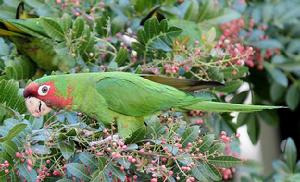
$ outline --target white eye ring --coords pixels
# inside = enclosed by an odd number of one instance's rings
[[[45,96],[48,92],[50,88],[51,87],[47,85],[43,85],[39,87],[38,90],[38,94],[42,96]]]

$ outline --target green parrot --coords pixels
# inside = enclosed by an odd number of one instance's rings
[[[144,118],[159,112],[163,110],[167,110],[173,108],[179,111],[197,110],[217,112],[230,112],[234,111],[243,112],[248,112],[259,111],[263,109],[273,109],[279,107],[273,106],[250,105],[223,103],[210,101],[200,97],[196,97],[191,94],[170,86],[159,83],[143,78],[143,75],[121,72],[100,72],[96,73],[81,73],[75,74],[55,75],[43,77],[32,82],[25,88],[23,94],[26,99],[26,106],[33,116],[38,117],[46,114],[53,109],[57,110],[62,109],[69,111],[75,111],[84,113],[89,116],[106,125],[111,125],[111,123],[116,122],[118,129],[118,134],[125,138],[130,137],[131,134],[144,126]]]
[[[59,69],[63,71],[66,71],[76,63],[69,60],[73,59],[66,59],[66,57],[58,54],[57,53],[54,48],[55,40],[48,36],[41,24],[43,19],[39,18],[30,18],[24,9],[24,3],[21,2],[17,10],[16,19],[4,19],[0,18],[0,36],[7,38],[16,45],[17,49],[21,54],[25,55],[31,59],[38,67],[43,69],[47,71],[50,71]]]

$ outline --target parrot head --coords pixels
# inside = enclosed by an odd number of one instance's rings
[[[27,108],[31,114],[35,117],[39,117],[44,115],[48,113],[53,109],[65,109],[71,106],[72,100],[71,93],[72,89],[70,87],[66,87],[66,86],[61,87],[62,84],[56,79],[53,79],[45,77],[46,78],[39,79],[33,82],[32,82],[27,86],[25,88],[23,92],[23,95],[25,99],[25,103]]]

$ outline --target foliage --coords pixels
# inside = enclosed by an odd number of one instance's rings
[[[202,80],[217,80],[224,83],[224,87],[192,93],[191,94],[205,96],[209,100],[227,101],[232,96],[231,102],[241,103],[247,94],[243,92],[237,95],[236,91],[243,83],[243,79],[248,73],[248,67],[255,53],[253,47],[244,44],[237,39],[229,43],[222,35],[222,29],[217,25],[240,17],[240,13],[232,7],[231,2],[221,1],[217,4],[209,0],[177,1],[148,1],[140,0],[130,1],[126,0],[114,1],[110,0],[74,1],[46,1],[26,0],[25,5],[29,15],[37,14],[40,18],[25,22],[23,26],[28,30],[29,38],[36,36],[41,43],[38,48],[49,46],[49,51],[53,51],[57,67],[53,67],[46,59],[33,60],[26,53],[20,51],[17,43],[5,38],[0,38],[0,61],[1,79],[0,86],[1,120],[1,132],[0,171],[1,179],[7,180],[48,181],[67,181],[71,180],[94,181],[156,181],[160,180],[177,181],[217,181],[232,178],[234,167],[242,163],[238,156],[238,137],[235,133],[238,127],[247,123],[251,139],[255,142],[259,133],[258,122],[247,122],[246,118],[267,118],[275,123],[276,119],[270,111],[241,115],[238,123],[233,122],[231,114],[204,113],[200,111],[181,112],[165,111],[159,115],[151,116],[145,121],[147,125],[146,130],[137,131],[127,142],[115,137],[117,133],[114,125],[108,128],[81,113],[65,112],[53,112],[43,118],[33,118],[25,113],[23,99],[18,94],[17,80],[22,89],[29,79],[35,79],[44,75],[68,73],[111,71],[122,71],[162,75],[169,77]],[[18,1],[1,1],[0,17],[5,19],[14,18]],[[157,9],[154,14],[162,13],[167,19],[162,20],[154,16],[145,21],[143,27],[139,24],[152,9]],[[32,31],[33,27],[38,27],[38,32]],[[263,46],[269,46],[270,42],[264,42]],[[269,69],[274,69],[271,64]],[[289,92],[295,93],[295,89]]]
[[[282,159],[280,159],[273,161],[273,168],[274,172],[271,176],[265,177],[258,173],[254,172],[250,172],[250,174],[248,177],[244,176],[242,177],[241,181],[245,182],[249,182],[254,180],[257,181],[273,181],[277,182],[284,181],[297,181],[300,179],[299,166],[299,161],[296,161],[297,157],[297,150],[294,142],[293,139],[289,138],[281,142],[282,152]]]

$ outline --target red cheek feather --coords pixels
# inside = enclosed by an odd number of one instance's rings
[[[73,97],[71,96],[72,88],[70,87],[67,88],[67,95],[66,97],[59,95],[58,96],[57,90],[54,83],[52,82],[46,82],[42,85],[46,85],[50,86],[49,92],[44,96],[38,95],[37,93],[37,98],[43,101],[48,105],[51,107],[60,108],[64,108],[69,109],[71,106],[73,101]]]

